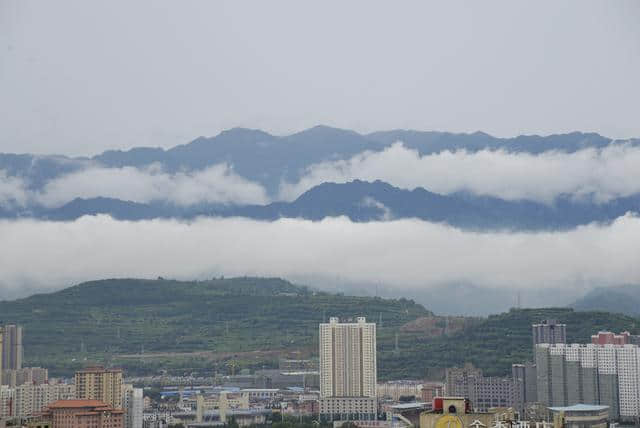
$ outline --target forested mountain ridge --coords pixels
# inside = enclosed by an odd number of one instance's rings
[[[173,370],[211,370],[213,360],[237,358],[241,361],[245,353],[253,356],[242,363],[249,367],[274,365],[278,355],[316,355],[318,324],[332,315],[345,319],[362,316],[378,324],[378,365],[380,379],[423,378],[447,367],[471,362],[484,369],[487,374],[508,375],[512,364],[531,359],[531,324],[547,318],[554,318],[566,323],[569,341],[586,343],[597,330],[640,332],[640,320],[629,316],[599,312],[583,312],[565,308],[519,309],[485,318],[469,318],[464,323],[459,317],[454,321],[464,327],[439,336],[415,327],[417,319],[433,319],[429,324],[444,327],[447,321],[411,300],[348,296],[317,291],[279,279],[243,277],[202,281],[115,279],[87,282],[53,293],[36,295],[18,300],[0,302],[2,323],[18,323],[24,326],[25,364],[49,367],[53,375],[67,375],[92,361],[123,366],[130,374],[151,373],[159,366],[153,364],[155,354],[164,354],[164,367]],[[136,358],[124,356],[138,353]],[[397,333],[398,349],[394,348]]]
[[[552,205],[523,200],[511,201],[493,197],[461,193],[446,195],[434,193],[420,187],[412,190],[401,189],[380,181],[370,182],[356,180],[346,183],[324,183],[309,190],[292,202],[277,202],[264,205],[241,205],[201,204],[185,207],[164,202],[140,203],[108,198],[76,199],[58,208],[48,209],[31,208],[28,216],[59,221],[73,220],[82,216],[104,214],[120,220],[140,220],[160,218],[192,219],[199,216],[216,217],[244,217],[259,220],[276,220],[282,218],[297,218],[317,221],[328,217],[345,216],[356,222],[362,222],[413,218],[434,222],[439,222],[466,229],[562,230],[594,222],[609,222],[629,212],[640,213],[640,195],[615,199],[606,203],[595,202],[587,197],[580,201],[570,197],[559,197]]]

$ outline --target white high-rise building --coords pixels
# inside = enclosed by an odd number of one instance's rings
[[[143,424],[143,390],[140,388],[135,388],[130,384],[125,384],[123,387],[123,396],[122,401],[125,412],[124,424],[124,428],[142,428]]]
[[[615,356],[618,375],[619,401],[619,407],[621,416],[640,416],[640,355],[639,348],[634,345],[615,346]]]
[[[41,411],[48,405],[55,401],[71,399],[75,397],[75,386],[72,384],[24,384],[13,388],[6,386],[1,386],[2,405],[0,405],[0,417],[14,416],[15,417],[29,417],[34,415]]]
[[[596,344],[541,344],[536,346],[536,357],[538,400],[543,404],[549,406],[566,406],[580,403],[587,404],[603,404],[609,406],[610,418],[632,421],[640,416],[640,348],[636,345],[627,344],[623,345],[611,344],[600,345]]]
[[[376,387],[377,381],[376,342],[376,323],[367,323],[365,317],[358,317],[355,322],[339,322],[339,318],[330,318],[329,323],[321,323],[319,329],[320,386],[320,415],[327,420],[351,420],[374,419],[377,412]]]

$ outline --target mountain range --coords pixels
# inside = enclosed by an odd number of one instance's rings
[[[445,223],[461,228],[484,229],[554,230],[571,228],[593,222],[608,222],[628,212],[640,212],[640,193],[601,201],[594,195],[558,195],[553,201],[545,202],[523,199],[505,199],[473,193],[469,191],[441,194],[419,187],[411,190],[398,188],[381,181],[367,182],[357,180],[345,183],[325,182],[309,188],[293,201],[281,200],[278,194],[282,182],[292,183],[304,176],[310,166],[349,159],[359,154],[384,150],[399,140],[407,147],[423,155],[455,150],[474,152],[481,150],[502,150],[506,152],[536,154],[545,152],[572,153],[585,148],[603,149],[617,141],[592,133],[574,133],[545,136],[521,136],[513,138],[497,138],[481,132],[462,134],[400,130],[376,132],[364,135],[348,130],[319,126],[287,136],[275,136],[263,131],[240,128],[231,129],[211,138],[200,137],[189,143],[168,149],[140,147],[124,151],[107,151],[92,157],[69,157],[57,155],[0,154],[0,218],[33,218],[53,220],[72,220],[85,215],[107,214],[117,219],[138,220],[157,218],[175,218],[190,219],[198,216],[243,217],[260,220],[273,220],[281,218],[299,218],[318,220],[333,216],[345,216],[357,222],[409,218]],[[17,201],[10,191],[5,190],[4,203],[2,180],[20,180],[20,186],[39,196],[51,180],[91,168],[156,168],[168,173],[194,172],[218,164],[230,165],[233,173],[262,187],[268,196],[265,204],[197,201],[189,204],[181,204],[159,197],[146,202],[119,199],[98,193],[97,197],[78,197],[56,205],[30,201]],[[640,146],[640,138],[625,141],[626,145]],[[82,186],[95,186],[89,182]]]
[[[169,149],[146,147],[136,147],[129,150],[110,150],[91,157],[70,157],[58,155],[0,154],[0,168],[9,176],[25,177],[30,188],[41,188],[47,181],[64,174],[90,166],[119,167],[143,167],[155,164],[161,165],[168,172],[199,170],[208,166],[225,162],[233,165],[235,172],[248,179],[261,183],[271,195],[276,195],[279,185],[283,180],[292,181],[298,179],[307,167],[321,162],[346,159],[366,151],[381,151],[399,141],[423,155],[456,150],[475,152],[483,149],[536,154],[548,151],[571,153],[586,148],[603,148],[616,141],[596,134],[576,132],[546,136],[526,135],[510,138],[498,138],[479,131],[471,134],[426,131],[404,130],[381,131],[363,135],[353,131],[320,125],[288,136],[275,136],[260,130],[236,128],[225,131],[214,137],[199,137],[187,144],[179,145]],[[640,139],[632,139],[625,142],[634,146],[640,145]]]
[[[274,220],[282,218],[299,218],[317,221],[328,217],[345,216],[356,222],[380,221],[411,218],[446,223],[459,228],[480,229],[554,230],[570,228],[594,222],[608,222],[629,212],[640,213],[640,195],[615,199],[606,203],[599,203],[589,200],[575,200],[570,197],[559,197],[550,205],[526,200],[512,201],[460,192],[448,195],[437,194],[421,188],[410,190],[401,189],[380,181],[370,182],[356,180],[346,183],[324,183],[314,187],[292,202],[277,202],[266,205],[245,205],[201,204],[181,206],[165,202],[139,203],[109,198],[76,199],[58,208],[31,207],[27,212],[0,212],[0,216],[11,217],[31,217],[61,221],[73,220],[85,215],[106,214],[120,220],[139,220],[157,218],[177,218],[190,219],[200,216],[231,217],[244,217],[259,220]]]

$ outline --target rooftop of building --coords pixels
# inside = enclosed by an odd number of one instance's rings
[[[405,403],[392,405],[391,407],[392,409],[401,410],[417,409],[421,409],[427,406],[431,406],[431,403],[419,402],[412,402],[408,403]]]
[[[47,410],[62,409],[80,409],[85,410],[80,414],[85,415],[89,415],[101,412],[108,411],[112,413],[123,413],[123,411],[119,409],[115,409],[102,401],[97,400],[75,399],[70,400],[59,400],[52,403],[47,406]]]
[[[575,404],[575,405],[563,407],[549,407],[550,410],[556,412],[587,412],[591,411],[596,412],[607,410],[609,409],[609,406],[602,405],[580,404]]]
[[[120,368],[105,368],[101,366],[90,366],[92,367],[87,367],[79,370],[75,373],[95,373],[110,372],[117,373],[117,372],[121,373],[124,371]]]
[[[615,344],[607,343],[603,344],[587,343],[558,343],[554,344],[546,343],[536,344],[536,348],[574,348],[635,348],[639,346],[635,344]]]
[[[276,388],[244,388],[239,391],[244,392],[277,392],[280,390]]]
[[[73,408],[96,407],[109,407],[107,404],[99,400],[75,399],[70,400],[59,400],[52,403],[47,406],[53,408]]]

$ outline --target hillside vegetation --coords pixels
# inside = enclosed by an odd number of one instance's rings
[[[413,373],[420,373],[436,367],[443,368],[470,362],[484,369],[485,375],[508,375],[511,371],[511,364],[533,359],[532,346],[531,325],[545,319],[556,319],[560,322],[567,324],[567,341],[574,343],[589,343],[591,335],[600,330],[622,331],[627,330],[635,334],[640,333],[640,320],[630,316],[600,312],[582,312],[567,308],[546,308],[542,309],[513,309],[506,313],[490,316],[449,337],[442,337],[434,339],[411,337],[401,342],[401,351],[396,359],[387,361],[385,370],[397,376],[409,376]]]
[[[379,335],[381,342],[390,341],[394,331],[407,322],[432,313],[410,300],[346,296],[309,290],[280,279],[256,278],[233,278],[194,282],[164,280],[116,279],[88,282],[55,293],[35,295],[21,300],[0,302],[0,313],[3,322],[24,324],[25,358],[28,364],[52,366],[52,373],[68,373],[86,358],[93,359],[135,353],[213,351],[222,353],[261,350],[287,350],[316,349],[318,324],[330,316],[346,317],[365,316],[371,320],[383,320]]]
[[[50,367],[52,375],[69,375],[76,369],[91,362],[121,365],[131,374],[152,373],[162,368],[179,374],[192,370],[208,373],[215,369],[226,371],[225,360],[236,359],[240,368],[273,367],[280,355],[316,355],[318,323],[332,315],[343,318],[363,316],[382,325],[378,325],[378,366],[380,379],[419,378],[436,375],[444,368],[470,362],[484,369],[487,375],[505,375],[510,373],[511,364],[531,359],[531,324],[547,318],[554,318],[567,324],[568,339],[573,342],[588,342],[591,334],[603,329],[639,333],[640,320],[629,316],[599,312],[581,312],[566,308],[522,309],[488,317],[449,321],[448,333],[444,333],[445,319],[433,319],[433,313],[411,300],[347,296],[311,290],[280,279],[247,277],[193,282],[165,280],[116,279],[88,282],[53,293],[36,295],[21,300],[0,302],[1,322],[23,324],[26,364]],[[153,354],[162,354],[165,359],[156,359]],[[433,334],[438,328],[446,335]],[[425,318],[430,320],[428,326],[423,326]]]

